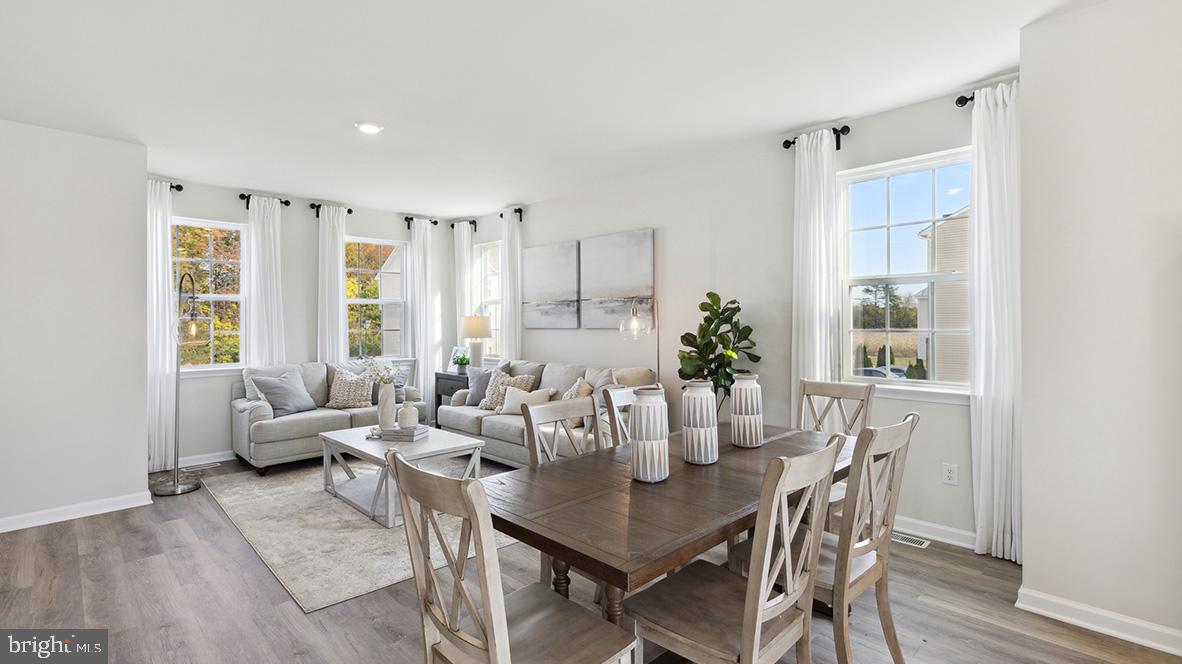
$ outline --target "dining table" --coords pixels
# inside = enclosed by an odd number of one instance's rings
[[[604,591],[603,612],[608,621],[621,624],[623,596],[686,564],[707,551],[754,527],[764,472],[771,458],[802,456],[822,449],[834,434],[765,426],[762,447],[732,446],[729,426],[719,427],[719,458],[714,464],[698,465],[684,462],[681,433],[669,437],[669,477],[657,483],[645,483],[631,478],[631,445],[625,444],[558,459],[554,462],[510,471],[482,479],[495,529],[552,557],[554,591],[568,597],[572,565],[582,574],[602,582]],[[848,475],[854,439],[845,437],[835,467],[834,482],[842,480]]]

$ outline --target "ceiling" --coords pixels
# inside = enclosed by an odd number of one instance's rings
[[[341,201],[353,205],[443,217],[470,215],[559,195],[596,181],[641,172],[830,119],[863,115],[949,92],[1017,65],[1020,27],[1065,4],[1064,0],[796,0],[728,2],[697,0],[535,0],[465,1],[339,0],[335,2],[122,0],[0,0],[0,118],[147,144],[151,172],[191,181]],[[377,136],[364,136],[352,126],[358,120],[380,121],[387,129]]]

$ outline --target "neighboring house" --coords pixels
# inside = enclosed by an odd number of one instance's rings
[[[969,260],[969,206],[948,214],[920,232],[920,236],[928,240],[930,269],[934,271],[950,270],[967,272]],[[918,329],[935,329],[962,328],[969,317],[967,292],[968,281],[936,283],[916,293],[918,313]],[[940,382],[967,382],[969,378],[969,358],[971,350],[967,336],[963,340],[946,337],[936,350],[935,362],[930,361],[929,338],[923,338],[917,353],[933,371],[932,380]],[[931,298],[935,298],[936,321],[930,320],[933,308],[928,306]]]

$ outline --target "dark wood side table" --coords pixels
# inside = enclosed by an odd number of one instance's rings
[[[432,418],[435,423],[435,427],[439,428],[437,417],[438,409],[444,402],[444,398],[448,399],[447,403],[450,403],[450,397],[460,390],[468,388],[468,376],[446,371],[439,371],[435,373],[435,404]]]

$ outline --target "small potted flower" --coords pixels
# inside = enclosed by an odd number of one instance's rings
[[[466,355],[459,355],[454,358],[454,362],[457,368],[457,373],[460,375],[466,375],[470,362],[470,358]]]

